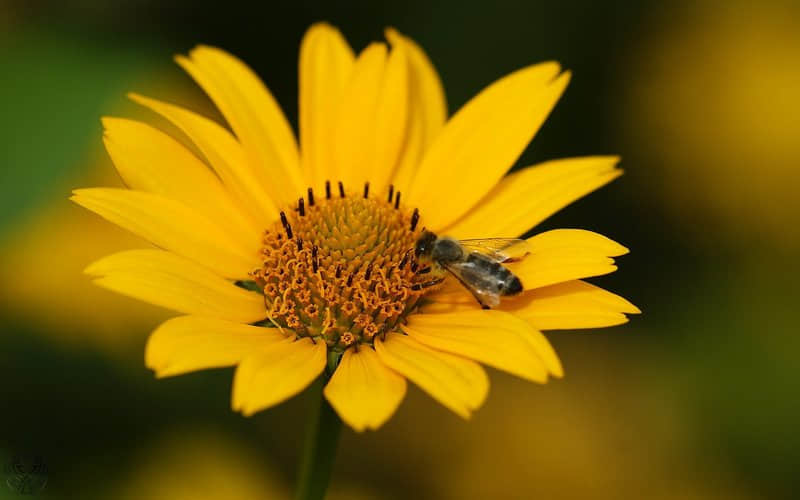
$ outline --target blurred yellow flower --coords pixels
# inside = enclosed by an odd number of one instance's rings
[[[229,498],[254,498],[276,500],[290,498],[288,488],[280,479],[276,469],[264,463],[263,457],[255,456],[248,450],[229,438],[211,431],[199,430],[179,430],[176,435],[157,441],[143,449],[140,457],[136,457],[132,466],[128,468],[127,478],[114,487],[106,496],[123,500],[153,499],[186,500]]]
[[[200,46],[176,60],[211,97],[234,132],[183,108],[138,95],[131,97],[173,123],[197,147],[200,157],[161,131],[138,121],[104,118],[106,147],[128,189],[96,188],[75,190],[72,200],[160,247],[121,252],[99,260],[86,269],[100,286],[187,314],[163,323],[148,340],[145,363],[163,377],[206,368],[236,365],[231,406],[248,416],[297,394],[328,368],[334,371],[323,392],[340,417],[357,431],[378,428],[392,415],[404,397],[407,378],[464,419],[482,404],[488,392],[488,378],[478,361],[537,383],[562,374],[561,362],[540,330],[607,326],[621,323],[639,310],[623,298],[579,280],[615,271],[614,259],[628,250],[601,235],[581,230],[557,230],[538,234],[514,247],[521,252],[503,277],[521,292],[486,311],[461,286],[448,280],[439,261],[428,258],[418,245],[424,228],[456,238],[495,238],[520,235],[556,211],[619,176],[616,157],[588,157],[552,161],[505,175],[551,112],[571,77],[552,61],[526,67],[491,84],[449,120],[439,78],[421,47],[392,29],[386,32],[391,46],[374,42],[356,56],[336,28],[320,23],[308,30],[300,49],[300,146],[276,101],[251,69],[221,49]],[[501,273],[502,266],[492,262],[488,268]]]
[[[141,240],[116,226],[110,225],[62,199],[40,209],[24,221],[20,220],[5,238],[0,250],[0,299],[13,315],[28,324],[40,328],[59,341],[84,344],[88,342],[114,353],[124,353],[141,341],[139,337],[128,334],[149,328],[169,317],[164,311],[146,303],[133,303],[121,297],[109,294],[86,281],[73,279],[85,268],[87,262],[138,244]],[[92,174],[88,178],[95,182],[119,183],[118,176],[105,174],[100,176]],[[25,269],[25,277],[20,279],[19,269]]]
[[[643,156],[654,158],[655,178],[660,181],[649,184],[660,189],[663,201],[697,235],[716,247],[720,236],[740,240],[742,248],[752,254],[754,238],[794,249],[800,244],[800,232],[790,228],[800,226],[800,199],[796,193],[800,178],[800,142],[796,139],[800,124],[800,33],[796,25],[800,10],[795,2],[691,2],[673,12],[668,27],[649,26],[650,39],[639,45],[634,55],[633,76],[626,81],[630,120],[624,120],[631,147],[643,149]]]

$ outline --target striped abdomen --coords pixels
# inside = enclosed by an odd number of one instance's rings
[[[514,295],[520,293],[523,289],[520,279],[504,266],[487,256],[477,252],[472,252],[467,257],[464,263],[461,267],[462,277],[478,288],[495,292],[501,295]]]

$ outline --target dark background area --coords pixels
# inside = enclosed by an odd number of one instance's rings
[[[157,381],[141,362],[146,336],[167,313],[93,287],[80,271],[97,256],[142,244],[66,201],[71,188],[114,181],[113,167],[102,149],[100,115],[154,118],[125,100],[127,91],[138,91],[214,115],[209,102],[170,59],[200,43],[220,46],[242,58],[260,74],[296,126],[298,45],[307,26],[322,19],[338,26],[357,51],[393,25],[425,47],[443,79],[451,113],[487,84],[524,65],[552,58],[573,71],[573,81],[553,114],[519,162],[520,167],[555,157],[620,153],[627,175],[549,219],[539,228],[580,227],[603,233],[631,248],[616,274],[593,281],[630,299],[645,312],[626,325],[587,333],[557,332],[548,335],[564,361],[566,378],[538,387],[493,371],[490,399],[470,422],[463,422],[413,388],[396,416],[377,433],[344,433],[331,498],[726,498],[792,498],[800,459],[800,381],[796,319],[800,248],[800,166],[800,10],[789,3],[705,2],[312,2],[0,1],[0,401],[0,458],[6,463],[14,454],[43,456],[50,469],[45,497],[142,498],[287,497],[294,477],[308,404],[303,396],[248,419],[229,410],[232,370],[217,370]]]

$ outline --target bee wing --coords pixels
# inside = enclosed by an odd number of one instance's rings
[[[500,263],[519,260],[523,258],[530,252],[526,241],[518,238],[487,238],[485,239],[469,239],[459,240],[459,243],[465,250],[478,252],[487,256]]]
[[[476,299],[483,307],[495,307],[500,304],[500,295],[496,292],[482,288],[474,282],[476,280],[471,276],[475,273],[467,262],[452,262],[444,265],[444,268],[454,276]]]

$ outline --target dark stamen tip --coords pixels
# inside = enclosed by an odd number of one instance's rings
[[[363,196],[365,200],[366,199],[368,198],[369,188],[369,182],[366,182],[364,186]]]
[[[318,249],[317,245],[312,245],[312,263],[313,271],[315,274],[318,270],[319,266]]]
[[[305,215],[305,202],[303,198],[299,198],[298,203],[298,209],[300,217]]]
[[[327,179],[325,183],[326,199],[330,199],[331,197],[331,192],[330,181],[328,180]]]
[[[403,269],[407,262],[409,258],[412,251],[413,250],[408,250],[403,256],[398,266],[398,269]]]
[[[310,186],[307,191],[308,195],[308,203],[310,207],[313,207],[315,203],[313,192],[313,190]]]
[[[396,209],[400,208],[399,207],[401,196],[401,192],[399,191],[397,191],[395,197],[394,208]]]
[[[340,278],[341,276],[342,268],[341,264],[338,264],[336,268],[335,275],[336,278]]]
[[[297,250],[300,251],[303,249],[303,242],[302,238],[298,237],[297,240]]]
[[[345,198],[345,193],[342,181],[339,181],[338,183],[339,193],[341,198]]]
[[[392,203],[393,196],[394,190],[394,186],[392,185],[389,186],[388,195],[388,203]]]
[[[291,239],[293,238],[293,234],[291,226],[288,221],[288,220],[284,211],[280,211],[280,218],[283,226],[286,232],[288,238]]]
[[[411,231],[414,231],[419,221],[419,212],[417,208],[415,208],[411,218],[410,227]]]
[[[365,272],[365,277],[364,275],[365,280],[369,280],[370,279],[373,268],[373,267],[372,263],[370,263],[367,268]]]

